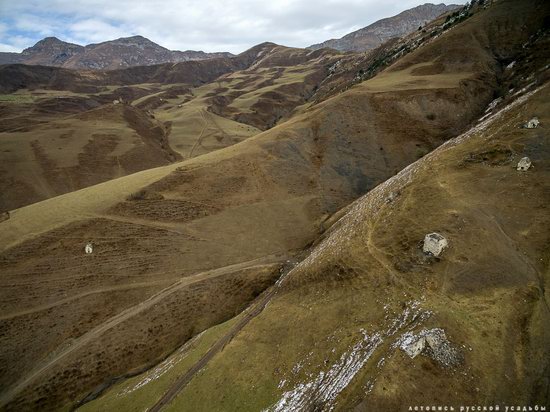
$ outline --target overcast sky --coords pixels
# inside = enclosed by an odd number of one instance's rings
[[[288,46],[303,47],[332,38],[338,38],[382,18],[391,16],[425,2],[418,0],[227,0],[151,0],[147,1],[129,0],[0,0],[0,51],[19,52],[47,36],[56,36],[62,40],[83,45],[139,34],[169,49],[178,50],[229,51],[236,54],[258,43],[269,41]],[[451,1],[456,4],[466,1]]]

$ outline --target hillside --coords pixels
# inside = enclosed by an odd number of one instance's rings
[[[174,353],[165,362],[147,372],[117,384],[103,396],[79,409],[83,411],[102,409],[168,411],[283,411],[306,410],[367,411],[406,410],[412,405],[505,405],[546,405],[548,401],[547,378],[550,365],[550,313],[548,306],[550,220],[548,214],[550,167],[547,131],[521,129],[516,127],[534,114],[543,114],[542,121],[548,121],[549,83],[543,88],[519,97],[515,102],[464,135],[450,141],[384,183],[332,218],[328,229],[300,264],[280,278],[276,286],[257,303],[264,311],[243,325],[242,316],[208,331]],[[434,231],[444,234],[450,245],[438,259],[421,253],[423,236]],[[536,161],[536,168],[527,174],[516,171],[516,162],[526,154]],[[415,346],[424,335],[431,339],[426,346]]]
[[[51,66],[75,69],[100,70],[111,70],[129,67],[173,63],[194,60],[201,60],[225,57],[232,57],[231,53],[224,52],[216,53],[208,53],[190,50],[184,51],[171,51],[141,36],[135,36],[82,46],[62,41],[55,37],[47,37],[19,53],[0,53],[0,64],[21,64]]]
[[[134,172],[193,157],[237,143],[290,117],[296,107],[304,105],[327,74],[327,69],[340,55],[331,51],[314,52],[266,43],[257,46],[232,59],[219,59],[208,62],[186,62],[175,65],[139,67],[107,72],[75,72],[71,70],[38,66],[6,66],[0,71],[9,75],[4,77],[7,87],[25,87],[12,94],[0,96],[0,110],[3,120],[0,130],[0,148],[4,161],[0,166],[0,211],[6,211]],[[116,82],[131,86],[116,86]]]
[[[186,104],[184,88],[162,101],[137,98],[131,107],[142,110],[159,102],[157,118],[171,122],[174,129],[191,109],[258,124],[266,129],[227,147],[194,156],[193,147],[168,137],[170,146],[189,159],[125,176],[13,210],[0,231],[0,329],[0,407],[6,410],[72,409],[80,400],[90,401],[119,379],[120,383],[82,408],[93,410],[157,410],[161,405],[173,410],[345,410],[391,410],[411,402],[450,402],[453,395],[473,402],[494,401],[548,402],[544,389],[548,355],[548,309],[543,298],[548,274],[548,133],[548,32],[541,30],[550,7],[545,1],[501,0],[431,37],[373,77],[326,99],[299,101],[303,85],[338,62],[339,54],[288,49],[269,44],[239,58],[250,65],[196,88]],[[406,333],[435,328],[444,329],[452,357],[420,355],[412,360],[392,345]],[[276,125],[250,108],[263,99],[274,99],[273,90],[296,99],[294,112]],[[450,245],[439,260],[427,258],[417,249],[426,233],[443,232]],[[513,167],[526,154],[533,160],[534,169],[522,174]],[[534,130],[517,127],[537,115],[543,126]],[[473,128],[479,119],[506,107],[510,109]],[[450,369],[439,366],[436,359],[449,363]],[[190,127],[180,124],[179,137]],[[83,253],[90,242],[94,253]],[[469,134],[441,145],[469,130]]]
[[[392,38],[401,37],[409,34],[434,19],[443,14],[455,10],[461,6],[452,4],[451,5],[427,3],[404,11],[395,16],[383,19],[375,22],[370,25],[348,34],[339,39],[333,39],[309,46],[308,48],[315,50],[323,48],[330,48],[342,51],[364,52],[376,48]]]

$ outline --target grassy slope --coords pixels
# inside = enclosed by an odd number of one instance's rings
[[[361,339],[361,327],[371,334],[378,330],[387,330],[389,321],[403,318],[407,302],[419,300],[423,309],[435,312],[424,326],[445,327],[450,338],[466,352],[466,365],[457,371],[444,370],[423,356],[413,361],[390,347],[397,335],[385,337],[386,341],[338,399],[340,409],[388,410],[412,403],[454,403],[457,399],[484,403],[512,401],[543,402],[540,376],[544,376],[546,336],[541,332],[548,323],[548,314],[540,294],[548,274],[547,221],[544,204],[548,201],[548,159],[545,130],[529,131],[517,129],[519,124],[534,115],[542,116],[546,110],[548,91],[546,87],[526,104],[498,119],[486,130],[474,135],[470,141],[421,161],[412,183],[379,188],[351,208],[352,212],[326,235],[326,239],[289,278],[286,286],[260,317],[254,321],[192,381],[172,406],[173,410],[258,410],[276,403],[284,391],[292,391],[297,384],[311,382],[319,371],[326,370]],[[424,260],[417,248],[424,234],[433,230],[443,231],[454,242],[441,263]],[[514,170],[514,162],[524,154],[537,157],[536,175],[523,176]],[[495,376],[505,376],[507,383],[501,389],[494,385],[501,380],[485,372],[496,368]],[[527,296],[518,314],[512,304],[519,296]],[[528,324],[532,325],[531,338],[517,340]],[[385,203],[391,192],[399,193],[398,200],[390,204]],[[491,353],[495,341],[504,342],[496,355]],[[437,391],[423,391],[438,381]],[[509,148],[504,158],[500,155],[502,147]],[[499,263],[499,256],[509,256],[508,260]],[[488,219],[486,215],[497,215],[496,221]],[[533,204],[522,201],[526,195]],[[406,328],[420,325],[404,323]],[[502,237],[502,229],[510,238]],[[373,396],[364,400],[369,391]]]
[[[264,312],[240,333],[181,393],[167,411],[256,411],[275,405],[286,392],[288,400],[303,396],[293,407],[350,410],[400,410],[416,404],[544,404],[548,401],[544,380],[549,368],[550,316],[548,305],[550,222],[548,216],[550,157],[548,129],[526,130],[517,127],[534,114],[549,123],[549,85],[523,103],[464,138],[444,146],[357,201],[312,250],[311,255],[292,271]],[[465,356],[465,362],[456,368],[445,369],[424,355],[413,360],[391,346],[406,331],[440,326]],[[380,332],[384,340],[369,358],[363,353],[365,364],[355,371],[349,363],[350,382],[340,387],[328,377],[320,383],[316,378],[350,357],[351,348],[363,339],[363,329],[371,337]],[[426,259],[418,248],[424,234],[434,231],[442,232],[451,243],[441,259]],[[526,154],[534,161],[534,168],[525,174],[515,170],[515,163]],[[406,317],[407,310],[414,314],[412,302],[419,302],[419,313],[429,312],[425,319]],[[335,385],[337,398],[319,401]],[[388,333],[396,319],[404,322],[394,333]],[[387,202],[391,193],[399,193],[395,201]]]
[[[326,217],[416,159],[420,149],[429,150],[467,125],[491,99],[498,65],[486,50],[489,46],[513,56],[514,48],[507,44],[499,45],[499,36],[481,36],[463,51],[463,36],[473,28],[485,34],[486,20],[467,23],[402,60],[403,67],[392,68],[404,73],[410,65],[433,60],[444,51],[449,58],[439,66],[442,71],[459,75],[461,79],[456,88],[426,88],[418,74],[418,88],[405,90],[393,87],[381,92],[370,91],[368,82],[314,107],[305,113],[242,143],[186,161],[170,173],[170,169],[159,170],[156,176],[147,172],[124,178],[135,187],[146,186],[148,196],[140,200],[119,202],[126,196],[117,192],[117,180],[67,195],[53,211],[47,201],[16,211],[11,219],[1,224],[20,229],[17,238],[3,235],[2,256],[3,282],[13,296],[29,296],[22,302],[4,300],[7,314],[58,300],[60,290],[69,296],[103,288],[156,279],[171,282],[194,273],[276,254],[282,259],[292,250],[302,248],[315,239]],[[146,323],[143,317],[133,318],[109,334],[107,349],[99,350],[97,342],[92,342],[45,373],[12,403],[13,407],[37,405],[52,407],[76,398],[109,376],[120,374],[164,356],[180,343],[209,326],[229,318],[272,281],[274,274],[255,273],[252,267],[227,285],[205,282],[201,296],[191,293],[148,314]],[[51,348],[76,338],[125,308],[129,301],[122,299],[107,307],[97,306],[95,300],[77,300],[58,308],[60,315],[82,313],[82,318],[57,321],[46,312],[37,312],[33,319],[19,319],[13,322],[5,338],[11,349],[3,351],[5,372],[16,370],[23,379],[31,364],[40,362]],[[21,325],[29,325],[27,341],[34,342],[23,362],[16,356],[19,346],[12,337],[21,336]],[[224,290],[239,290],[243,292],[212,316],[204,308],[204,302],[225,302]],[[81,248],[88,239],[97,243],[97,259],[86,261]],[[25,221],[24,216],[39,214],[48,209],[49,218]],[[158,285],[131,300],[141,301],[162,287]],[[70,213],[61,204],[82,204],[82,209]],[[502,22],[491,15],[486,18],[497,26]],[[514,41],[521,44],[527,34],[518,34]],[[177,327],[181,319],[186,318],[184,331]],[[157,340],[153,345],[145,344],[152,336]],[[113,192],[104,203],[100,196]],[[36,285],[33,294],[28,293],[30,284]],[[461,63],[458,68],[453,65],[458,57]],[[33,330],[41,330],[39,341]],[[431,119],[424,117],[427,112],[434,114]],[[502,18],[509,25],[510,15]],[[51,232],[52,222],[59,228]]]
[[[168,147],[163,125],[150,118],[143,111],[123,105],[105,105],[77,114],[55,113],[46,117],[48,122],[30,125],[26,122],[27,116],[20,117],[21,130],[1,133],[0,151],[3,159],[0,169],[0,183],[3,189],[0,199],[0,209],[4,211],[85,187],[142,170],[168,164],[177,159],[177,155]],[[29,110],[31,114],[38,109],[38,103]]]
[[[237,143],[270,127],[304,101],[304,81],[310,89],[324,74],[325,67],[335,56],[308,57],[306,51],[282,48],[281,59],[269,64],[282,64],[283,67],[264,66],[228,74],[215,81],[194,88],[184,84],[139,84],[129,87],[104,86],[100,93],[80,93],[56,90],[19,90],[14,94],[0,96],[0,112],[5,122],[2,128],[0,150],[3,162],[0,168],[0,211],[9,210],[141,170],[164,165],[182,158],[190,158]],[[293,53],[299,53],[302,65],[291,66]],[[110,104],[115,100],[130,101],[133,107]],[[220,107],[216,102],[220,99],[228,100]],[[270,59],[271,54],[267,53],[260,60]],[[277,103],[269,98],[274,92]]]

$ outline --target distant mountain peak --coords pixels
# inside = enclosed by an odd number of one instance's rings
[[[184,52],[178,51],[171,51],[165,48],[141,35],[136,35],[128,37],[122,37],[117,39],[84,46],[66,42],[52,36],[44,38],[31,47],[26,49],[21,53],[3,53],[0,57],[2,64],[17,63],[62,67],[76,69],[108,70],[136,66],[144,66],[172,62],[172,63],[193,60],[202,60],[223,57],[231,57],[232,53],[206,53],[202,51],[188,50]]]
[[[421,26],[445,13],[460,7],[459,5],[447,5],[443,3],[438,4],[426,3],[401,12],[394,16],[382,19],[375,22],[370,25],[350,33],[339,39],[333,39],[317,44],[312,45],[307,48],[314,50],[327,47],[342,51],[353,51],[357,52],[364,51],[376,48],[389,39],[397,37],[402,37],[412,32]]]

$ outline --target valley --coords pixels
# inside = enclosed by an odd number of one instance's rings
[[[0,211],[7,216],[0,224],[0,410],[162,411],[360,411],[405,410],[411,405],[510,404],[547,405],[550,348],[548,294],[550,247],[549,42],[547,1],[501,0],[454,8],[419,29],[364,53],[302,49],[263,43],[235,56],[97,71],[17,64],[0,66]],[[424,235],[439,232],[450,242],[440,257],[422,253]],[[411,358],[408,344],[420,335],[440,342]],[[533,165],[525,172],[517,170],[518,161],[527,155]],[[541,123],[533,129],[524,127],[534,117]]]

